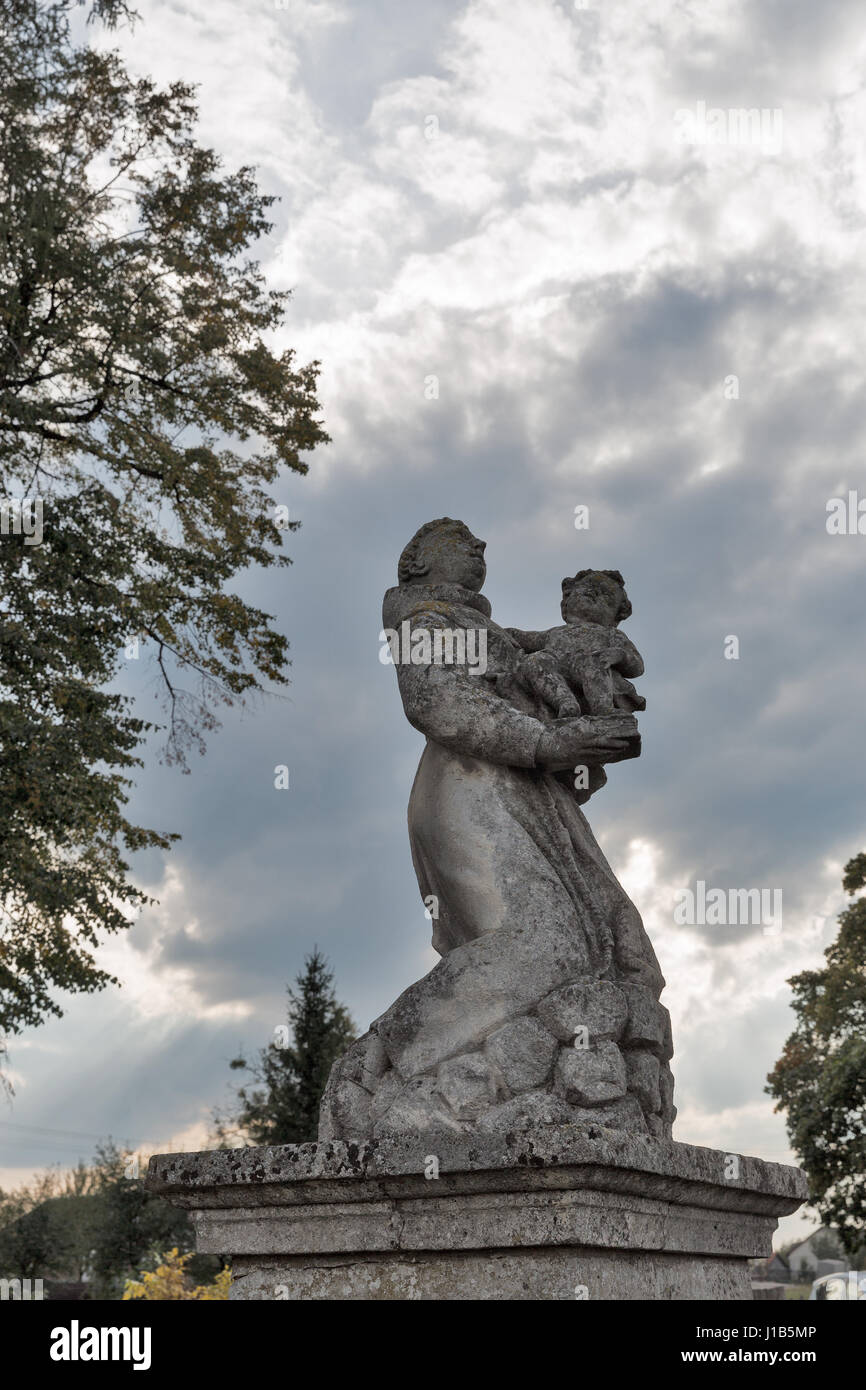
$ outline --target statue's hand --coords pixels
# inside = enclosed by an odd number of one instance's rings
[[[637,737],[637,724],[632,714],[621,713],[609,715],[584,716],[562,720],[545,728],[536,749],[536,765],[551,771],[569,770],[580,764],[592,765],[616,761],[634,756]]]

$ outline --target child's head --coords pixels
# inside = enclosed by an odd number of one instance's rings
[[[618,570],[595,570],[587,569],[579,572],[572,578],[563,578],[561,612],[565,623],[590,622],[613,627],[632,614],[632,607],[625,591],[623,577]]]

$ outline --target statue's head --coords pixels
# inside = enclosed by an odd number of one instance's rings
[[[618,570],[595,570],[587,569],[578,572],[573,578],[564,578],[562,582],[562,594],[561,611],[565,623],[592,622],[613,627],[631,615],[632,607],[625,590],[623,577]]]
[[[401,585],[417,583],[431,584],[452,583],[477,592],[482,588],[486,575],[486,564],[484,558],[486,543],[475,537],[462,521],[445,517],[427,523],[418,530],[401,554],[398,566],[398,580]]]

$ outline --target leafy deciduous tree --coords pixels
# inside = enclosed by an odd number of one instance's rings
[[[825,968],[801,973],[790,980],[797,1023],[768,1079],[767,1092],[777,1099],[776,1111],[784,1111],[790,1140],[810,1179],[812,1201],[825,1224],[835,1227],[849,1256],[863,1245],[866,1232],[866,898],[858,898],[839,916],[839,934],[825,952]],[[842,885],[851,896],[866,886],[866,854],[861,853],[846,865]]]
[[[194,89],[178,81],[163,89],[129,73],[117,52],[73,41],[70,0],[0,0],[0,817],[0,1033],[11,1034],[60,1012],[53,990],[92,991],[112,981],[93,958],[100,932],[121,930],[147,898],[129,880],[126,853],[169,845],[174,836],[131,824],[123,811],[141,743],[152,727],[111,684],[131,640],[152,656],[167,708],[167,758],[181,762],[216,722],[215,709],[286,678],[287,643],[267,615],[228,587],[249,567],[290,564],[282,548],[285,526],[271,492],[283,469],[305,474],[303,454],[327,438],[317,419],[317,362],[302,366],[273,344],[285,314],[286,296],[269,290],[249,248],[268,231],[271,197],[260,195],[250,167],[226,174],[214,152],[196,143]],[[130,14],[121,0],[97,0],[92,12],[111,24]]]
[[[111,1299],[121,1297],[126,1280],[136,1275],[157,1252],[175,1246],[189,1250],[194,1246],[192,1225],[186,1212],[147,1192],[141,1177],[128,1177],[131,1154],[109,1142],[98,1147],[94,1166],[100,1202],[100,1217],[93,1248],[93,1284],[98,1297]]]

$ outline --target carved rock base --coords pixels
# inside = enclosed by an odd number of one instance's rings
[[[808,1190],[801,1170],[723,1152],[587,1126],[548,1127],[504,1135],[439,1136],[435,1150],[417,1139],[320,1144],[154,1156],[149,1166],[147,1188],[192,1212],[199,1252],[230,1256],[234,1275],[230,1298],[238,1300],[523,1300],[750,1299],[749,1258],[768,1256],[778,1217],[797,1210]]]
[[[670,1014],[646,986],[580,976],[569,979],[568,955],[531,943],[547,984],[561,977],[568,981],[534,999],[538,984],[528,971],[517,971],[523,993],[512,982],[515,931],[504,930],[451,952],[430,974],[409,989],[334,1063],[321,1104],[319,1140],[356,1141],[399,1138],[408,1133],[501,1133],[544,1125],[593,1124],[669,1141],[674,1117]]]

